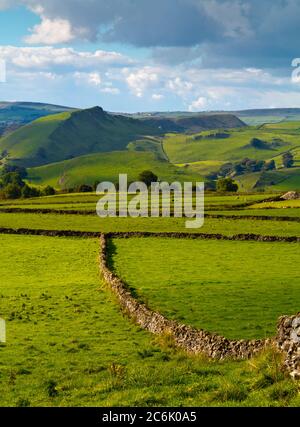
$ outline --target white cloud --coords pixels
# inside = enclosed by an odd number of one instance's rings
[[[102,82],[100,74],[96,72],[92,73],[91,72],[88,76],[88,82],[93,85],[98,86],[100,86]]]
[[[165,97],[161,94],[154,93],[152,96],[152,99],[156,101],[158,101],[164,98]]]
[[[113,95],[117,95],[120,94],[120,90],[118,88],[112,87],[105,87],[101,89],[101,92],[104,93]]]
[[[178,76],[173,79],[168,81],[167,84],[167,88],[172,92],[178,95],[179,96],[185,97],[189,91],[190,92],[193,88],[193,83],[189,81],[185,80],[184,80],[180,77]]]
[[[130,65],[133,61],[129,58],[117,52],[109,51],[97,50],[93,52],[87,51],[78,51],[72,48],[55,48],[50,46],[42,47],[27,47],[5,46],[0,46],[0,57],[13,65],[13,66],[25,69],[49,69],[57,67],[65,67],[82,68],[80,69],[103,66],[119,66]]]
[[[192,112],[195,111],[204,110],[207,106],[207,100],[205,97],[201,96],[199,97],[189,105],[188,110]]]
[[[70,22],[64,19],[60,19],[58,18],[53,20],[43,17],[41,23],[34,26],[31,30],[32,34],[24,38],[24,41],[29,44],[44,44],[49,45],[62,43],[66,43],[71,41],[76,37],[72,30]]]
[[[34,81],[36,79],[41,79],[51,81],[56,81],[62,78],[62,76],[55,73],[42,71],[34,72],[22,71],[24,72],[14,72],[12,76],[17,77],[24,80],[30,80]]]
[[[111,82],[103,81],[101,75],[97,72],[86,73],[82,72],[75,72],[73,75],[77,84],[80,85],[83,83],[85,85],[98,88],[100,92],[107,94],[114,95],[118,95],[120,92],[119,88],[113,86]]]
[[[75,72],[74,75],[75,80],[79,83],[81,83],[82,82],[91,86],[94,86],[99,87],[102,83],[101,75],[97,72],[92,72],[88,73],[84,72]]]
[[[123,71],[126,76],[125,78],[128,85],[133,94],[138,97],[142,97],[145,91],[159,82],[158,70],[150,67],[143,67],[143,68],[128,72],[128,68]]]

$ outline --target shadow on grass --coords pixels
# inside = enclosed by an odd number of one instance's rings
[[[132,297],[139,301],[141,303],[145,303],[140,296],[135,288],[129,285],[120,277],[119,277],[115,267],[114,257],[117,253],[117,248],[113,240],[113,238],[108,238],[110,239],[107,239],[106,247],[107,261],[107,266],[111,272],[113,272],[116,276],[120,278],[120,279],[123,283],[128,291],[131,293]]]

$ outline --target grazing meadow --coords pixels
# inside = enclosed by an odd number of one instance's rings
[[[299,388],[281,368],[282,355],[272,348],[248,361],[216,361],[185,353],[177,348],[168,336],[155,336],[140,329],[123,313],[102,277],[99,265],[99,238],[32,236],[28,230],[61,230],[103,232],[117,231],[218,233],[228,236],[249,233],[283,237],[300,236],[300,223],[287,219],[279,222],[267,216],[286,216],[297,218],[297,205],[287,209],[271,208],[263,202],[271,198],[273,194],[207,195],[206,213],[219,218],[206,218],[203,228],[192,230],[185,229],[185,218],[98,218],[92,211],[99,196],[92,194],[67,194],[15,202],[1,202],[0,209],[15,208],[21,211],[0,213],[0,228],[23,229],[28,235],[0,235],[1,253],[0,316],[6,320],[8,342],[0,345],[0,406],[299,406]],[[148,237],[123,239],[113,238],[109,250],[111,266],[139,298],[171,319],[224,335],[228,338],[261,338],[275,335],[277,318],[282,314],[293,314],[299,310],[298,243],[177,239]],[[64,214],[59,211],[76,209],[76,214]],[[254,219],[255,215],[266,215],[266,220]],[[40,213],[41,208],[53,210],[49,213]]]
[[[98,240],[86,239],[56,238],[42,236],[6,236],[2,235],[0,239],[2,251],[0,299],[0,313],[7,321],[7,343],[0,346],[1,366],[0,384],[1,388],[0,406],[7,406],[174,406],[295,406],[300,404],[298,388],[280,369],[281,355],[271,350],[250,361],[211,361],[199,356],[190,356],[176,349],[167,337],[155,337],[139,329],[121,313],[117,303],[103,282],[98,266]]]

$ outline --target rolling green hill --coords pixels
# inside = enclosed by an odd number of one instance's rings
[[[273,191],[286,191],[300,188],[300,122],[282,122],[225,131],[207,131],[191,136],[180,134],[167,134],[163,141],[163,149],[172,163],[184,168],[186,172],[200,173],[205,176],[217,172],[224,163],[241,161],[245,158],[268,161],[274,159],[277,170],[273,171],[249,173],[244,175],[238,175],[234,177],[242,191],[262,190]],[[294,156],[294,168],[284,169],[282,165],[282,155],[287,152],[291,152]],[[259,144],[253,144],[253,138],[259,139]]]
[[[7,151],[9,160],[23,165],[29,167],[52,163],[88,154],[99,152],[105,152],[119,150],[125,150],[128,143],[142,135],[153,134],[158,133],[158,131],[140,121],[121,116],[114,116],[104,112],[99,106],[95,108],[50,116],[39,119],[21,128],[15,132],[0,140],[0,151]]]
[[[149,169],[153,171],[161,180],[165,180],[169,182],[175,181],[190,181],[195,182],[203,179],[197,174],[188,172],[171,164],[167,161],[158,159],[156,153],[152,152],[135,152],[133,151],[117,152],[107,153],[99,153],[79,157],[69,160],[39,167],[29,169],[29,182],[39,185],[52,185],[57,188],[73,187],[82,183],[91,184],[104,181],[118,182],[118,175],[122,173],[128,173],[128,181],[134,181],[138,179],[138,175],[143,171]]]
[[[41,103],[23,102],[0,102],[0,136],[16,129],[41,117],[68,111],[73,111],[74,109],[66,107],[55,105]]]
[[[270,108],[268,109],[256,109],[233,111],[229,111],[201,112],[201,116],[205,116],[208,117],[215,114],[232,114],[248,125],[261,125],[267,123],[274,123],[286,121],[300,121],[300,108]],[[199,116],[199,112],[175,111],[171,112],[164,112],[140,113],[129,115],[136,118],[162,118],[175,120],[185,118],[194,118]]]
[[[188,163],[211,160],[226,161],[236,161],[247,157],[253,159],[261,159],[266,160],[297,147],[300,146],[300,137],[296,134],[271,129],[259,128],[244,128],[230,131],[229,138],[222,139],[216,138],[211,138],[209,133],[205,132],[198,135],[190,136],[179,134],[168,134],[164,140],[164,148],[167,155],[171,162],[176,163]],[[253,138],[258,138],[266,142],[266,148],[253,148],[250,143]]]
[[[41,117],[0,139],[0,155],[2,152],[2,163],[9,162],[30,168],[29,181],[38,184],[51,184],[58,188],[69,187],[84,183],[91,184],[98,180],[117,181],[119,173],[128,173],[130,180],[137,179],[139,173],[145,169],[151,169],[162,179],[170,181],[179,180],[199,180],[217,172],[224,163],[239,162],[245,158],[268,161],[274,159],[277,170],[273,171],[251,173],[234,176],[242,191],[263,190],[282,191],[300,188],[300,121],[276,122],[247,127],[237,118],[230,114],[215,114],[211,113],[188,115],[145,115],[133,116],[107,113],[100,106],[84,110],[72,110]],[[293,153],[295,161],[293,169],[282,169],[282,155],[287,152]],[[265,117],[265,111],[258,110],[249,115]],[[273,112],[278,117],[283,111]],[[290,110],[290,114],[296,114],[296,110]]]
[[[95,107],[90,109],[67,112],[40,118],[10,134],[0,140],[0,153],[2,152],[6,160],[28,167],[40,166],[73,158],[93,153],[106,152],[125,150],[130,142],[141,139],[146,136],[152,136],[163,135],[166,129],[172,128],[188,132],[195,128],[210,128],[219,123],[224,126],[234,124],[243,127],[243,123],[233,116],[229,115],[222,115],[218,118],[214,116],[207,118],[198,117],[182,124],[177,121],[163,120],[139,120],[121,115],[109,114],[99,107]]]
[[[244,127],[246,125],[241,120],[234,115],[227,113],[221,113],[201,114],[197,113],[197,114],[190,116],[169,117],[165,116],[148,118],[146,117],[141,118],[141,121],[160,129],[164,133],[173,132],[186,133],[191,134],[207,130],[210,130],[222,128],[227,129]]]

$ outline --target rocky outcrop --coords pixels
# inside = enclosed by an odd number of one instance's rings
[[[296,200],[300,199],[300,192],[295,191],[291,191],[289,192],[288,192],[282,196],[281,197],[282,200]]]

